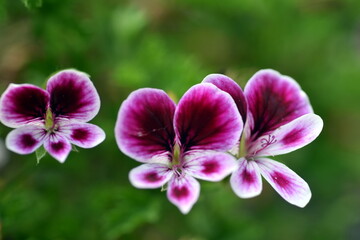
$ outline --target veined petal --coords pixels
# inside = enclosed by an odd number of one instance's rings
[[[315,140],[322,130],[323,126],[323,122],[321,118],[317,115],[311,113],[302,116],[280,127],[267,135],[259,137],[257,140],[250,145],[248,152],[249,155],[263,156],[278,155],[288,153],[305,146]]]
[[[10,84],[6,91],[2,95],[0,99],[0,121],[6,126],[14,128],[33,122],[33,123],[44,119],[49,100],[49,94],[44,90],[36,86],[29,84]]]
[[[280,195],[282,197],[287,201],[292,204],[302,208],[305,207],[310,200],[311,196],[311,192],[309,187],[307,183],[293,171],[283,164],[266,158],[255,159],[258,164],[261,174]]]
[[[103,130],[97,126],[93,124],[85,123],[74,123],[68,122],[70,123],[62,123],[59,127],[58,131],[66,137],[70,142],[71,143],[83,148],[91,148],[96,146],[102,142],[103,142],[105,138],[105,134]]]
[[[170,202],[177,206],[183,214],[187,214],[191,209],[194,204],[195,204],[199,197],[200,191],[200,185],[197,180],[190,176],[185,175],[178,177],[174,175],[170,180],[168,185],[167,196]]]
[[[49,154],[61,163],[65,162],[66,159],[71,150],[71,145],[67,139],[63,136],[59,134],[50,134],[44,143],[44,147]]]
[[[242,118],[244,124],[246,122],[247,108],[247,104],[245,96],[240,86],[232,79],[231,78],[221,74],[210,74],[204,78],[203,83],[211,83],[223,91],[228,92],[235,102]]]
[[[239,161],[238,169],[231,174],[230,183],[232,188],[236,195],[242,198],[249,198],[257,196],[261,193],[262,189],[262,181],[259,169],[255,161],[249,161],[243,158],[242,157]]]
[[[33,152],[43,144],[44,138],[46,134],[46,130],[41,126],[29,124],[28,125],[22,126],[18,128],[13,130],[7,135],[6,140],[6,147],[10,150],[16,153],[21,154],[28,154]]]
[[[206,153],[191,157],[186,160],[184,167],[185,172],[190,175],[196,178],[209,181],[219,181],[223,179],[227,176],[234,170],[236,169],[236,161],[234,157],[226,153],[212,152],[210,153]]]
[[[64,70],[52,76],[48,81],[47,86],[47,90],[50,94],[50,106],[55,116],[68,119],[75,119],[84,122],[86,122],[94,118],[100,109],[100,99],[96,89],[89,78],[89,76],[82,72],[74,70]]]
[[[132,185],[138,188],[147,188],[151,189],[154,188],[158,188],[162,186],[169,181],[173,173],[171,169],[166,165],[162,164],[144,164],[131,170],[129,174],[129,178]]]
[[[173,125],[173,120],[175,109],[175,104],[164,91],[156,89],[144,88],[132,92],[126,100],[122,104],[119,110],[118,116],[115,128],[115,134],[117,143],[121,151],[127,155],[141,162],[149,162],[151,158],[157,155],[163,155],[171,152],[174,144],[175,135]]]
[[[251,113],[253,118],[253,124],[251,127],[251,140],[254,141],[259,137],[266,134],[287,123],[305,114],[314,112],[313,111],[307,96],[301,89],[297,82],[289,77],[281,75],[277,72],[273,70],[261,70],[252,77],[247,84],[244,90],[248,105],[248,109]]]
[[[243,126],[240,114],[233,100],[230,95],[211,84],[206,83],[196,85],[189,89],[181,99],[175,113],[175,124],[176,132],[184,151],[197,150],[216,150],[225,151],[231,149],[239,140]]]

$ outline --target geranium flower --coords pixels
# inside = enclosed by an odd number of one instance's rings
[[[276,191],[288,202],[303,208],[309,201],[311,197],[311,192],[307,183],[294,172],[283,164],[266,157],[274,156],[291,152],[312,142],[321,132],[323,125],[322,119],[314,113],[307,96],[296,82],[289,77],[281,75],[277,72],[272,70],[261,70],[252,77],[247,84],[243,93],[241,89],[233,80],[226,76],[218,74],[208,75],[203,82],[213,84],[231,95],[236,103],[241,114],[246,122],[238,149],[234,153],[238,160],[237,169],[232,173],[230,181],[233,190],[240,198],[249,198],[259,195],[262,190],[261,174]]]
[[[85,73],[74,70],[65,70],[54,75],[49,79],[45,90],[30,84],[10,84],[0,99],[0,121],[5,125],[12,128],[16,128],[7,135],[6,140],[6,147],[17,154],[27,154],[35,152],[42,144],[48,153],[60,162],[64,162],[72,148],[71,144],[84,148],[91,148],[99,144],[105,139],[105,135],[104,131],[95,125],[86,123],[95,117],[99,110],[100,106],[100,100],[97,92],[93,84]]]
[[[115,129],[116,140],[121,151],[132,158],[144,164],[131,170],[129,175],[130,181],[136,188],[159,188],[167,183],[167,198],[179,208],[182,213],[187,214],[199,197],[200,186],[196,178],[211,181],[219,181],[232,172],[236,166],[236,161],[232,156],[224,152],[236,144],[243,127],[240,115],[231,97],[211,84],[198,84],[188,90],[176,106],[167,94],[161,90],[146,88],[135,91],[123,102],[120,108]]]

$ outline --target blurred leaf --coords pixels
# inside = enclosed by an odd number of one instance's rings
[[[40,160],[46,155],[46,151],[44,147],[42,146],[36,150],[37,165],[38,163],[39,165]]]
[[[40,8],[42,5],[42,0],[22,0],[22,1],[26,8],[31,9]]]

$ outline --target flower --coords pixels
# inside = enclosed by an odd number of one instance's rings
[[[34,152],[43,144],[46,151],[57,160],[63,164],[72,148],[71,144],[84,148],[91,148],[99,144],[105,139],[105,135],[104,131],[95,125],[86,123],[95,117],[99,110],[100,106],[100,100],[97,92],[93,84],[85,73],[74,70],[64,70],[54,75],[49,79],[45,90],[30,84],[10,84],[0,98],[0,121],[5,125],[14,129],[6,136],[6,145],[9,150],[19,154],[28,154]]]
[[[288,202],[303,208],[309,201],[311,197],[311,192],[307,183],[294,172],[282,163],[272,160],[266,157],[288,153],[300,148],[312,142],[321,132],[323,125],[322,119],[314,113],[307,96],[296,82],[289,77],[281,75],[273,70],[261,70],[250,79],[243,92],[239,86],[229,77],[218,74],[208,75],[202,82],[211,83],[232,96],[245,123],[244,130],[237,150],[234,154],[238,160],[237,169],[231,174],[230,182],[233,190],[240,198],[249,198],[259,195],[262,190],[261,174],[276,191]]]
[[[177,106],[164,91],[156,89],[145,88],[134,91],[122,104],[119,110],[115,131],[117,143],[122,152],[132,158],[144,164],[131,170],[129,177],[131,184],[138,188],[158,188],[167,183],[167,196],[170,202],[177,206],[183,214],[187,214],[199,197],[200,186],[196,178],[211,181],[219,181],[231,173],[236,165],[236,160],[229,154],[223,153],[235,145],[242,130],[241,117],[231,97],[211,84],[198,84],[189,89],[180,100]]]

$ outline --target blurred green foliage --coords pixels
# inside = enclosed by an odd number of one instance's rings
[[[0,0],[0,92],[4,91],[9,83],[28,83],[44,86],[49,74],[65,68],[74,68],[89,73],[102,99],[102,107],[99,114],[92,122],[103,128],[107,134],[105,142],[94,149],[73,151],[63,165],[46,155],[37,166],[35,154],[24,156],[9,154],[9,162],[0,169],[0,239],[8,240],[69,239],[161,239],[199,240],[208,239],[293,239],[360,239],[360,137],[360,0],[249,0],[235,1],[181,0],[42,0]],[[119,106],[131,91],[143,87],[161,88],[180,98],[187,89],[200,81],[209,73],[225,73],[237,80],[242,87],[258,69],[273,68],[296,79],[308,94],[316,113],[323,117],[325,124],[324,131],[315,142],[301,150],[275,158],[284,162],[308,182],[314,196],[306,208],[300,209],[285,202],[265,182],[263,194],[253,199],[239,199],[232,193],[227,179],[219,183],[202,183],[200,199],[188,215],[182,215],[175,206],[168,202],[164,193],[158,190],[138,190],[129,185],[128,171],[139,164],[120,153],[116,145],[113,130]],[[11,129],[0,125],[0,138],[4,139]]]

